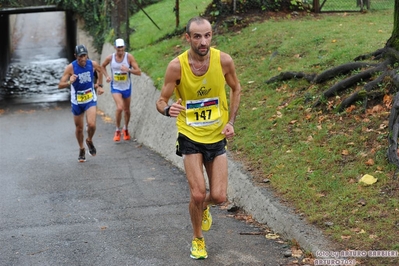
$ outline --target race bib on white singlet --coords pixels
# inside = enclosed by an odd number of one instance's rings
[[[77,103],[79,104],[83,104],[89,102],[93,99],[93,94],[92,89],[88,89],[84,91],[77,91]]]
[[[113,76],[113,80],[117,82],[124,82],[128,80],[128,75],[127,73],[115,72]]]
[[[186,121],[187,125],[197,127],[210,125],[219,122],[221,117],[220,112],[219,98],[217,97],[215,98],[210,98],[198,100],[188,100],[186,103]]]

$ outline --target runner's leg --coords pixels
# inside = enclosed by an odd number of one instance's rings
[[[75,115],[74,114],[75,131],[75,135],[78,142],[80,149],[84,148],[83,140],[84,138],[83,132],[84,120],[84,113],[81,114],[77,116]]]
[[[87,131],[88,135],[87,140],[92,141],[92,139],[95,133],[96,129],[96,115],[97,107],[95,106],[91,106],[90,108],[86,110],[86,120],[88,128]]]
[[[225,202],[226,200],[228,180],[228,173],[227,166],[228,166],[226,153],[221,155],[216,156],[213,161],[207,162],[204,164],[207,172],[209,183],[209,193],[207,193],[204,204],[204,208],[210,204],[219,204]]]
[[[130,109],[131,97],[129,97],[124,99],[123,100],[124,117],[125,127],[125,129],[128,129],[128,125],[130,120],[131,113]]]
[[[112,93],[113,98],[116,105],[115,119],[116,125],[117,128],[120,129],[121,120],[122,116],[122,112],[124,108],[123,105],[124,107],[123,101],[122,94],[118,93]]]
[[[203,158],[202,154],[195,154],[183,155],[184,166],[189,186],[190,192],[190,196],[189,211],[193,228],[193,237],[203,237],[201,227],[202,221],[203,207],[203,203],[205,199],[206,193],[206,186],[204,178],[203,165]]]

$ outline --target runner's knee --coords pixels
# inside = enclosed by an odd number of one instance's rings
[[[194,191],[191,196],[192,200],[197,204],[202,204],[200,203],[204,202],[206,196],[206,192],[204,190],[203,192],[199,191]]]
[[[213,203],[216,204],[220,204],[226,201],[227,199],[226,193],[220,192],[216,192],[218,193],[211,192],[211,196],[210,194]]]

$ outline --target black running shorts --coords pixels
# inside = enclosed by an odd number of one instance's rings
[[[176,153],[178,156],[201,153],[203,155],[204,161],[208,162],[213,160],[215,157],[226,153],[226,147],[227,143],[226,138],[218,142],[210,144],[204,144],[193,141],[184,135],[179,133],[177,140],[176,147]]]

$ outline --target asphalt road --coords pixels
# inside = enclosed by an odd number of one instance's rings
[[[199,262],[189,258],[192,233],[188,209],[189,193],[184,173],[156,153],[134,141],[116,143],[112,141],[114,125],[98,115],[96,135],[93,140],[97,150],[97,157],[87,156],[85,163],[77,163],[78,147],[74,133],[74,123],[68,102],[30,105],[0,106],[0,266],[17,265],[81,266],[151,265],[289,265],[295,258],[287,258],[282,254],[290,248],[284,242],[265,238],[263,229],[239,219],[232,218],[233,214],[220,206],[211,207],[214,222],[210,232],[204,232],[208,250],[208,259]]]

